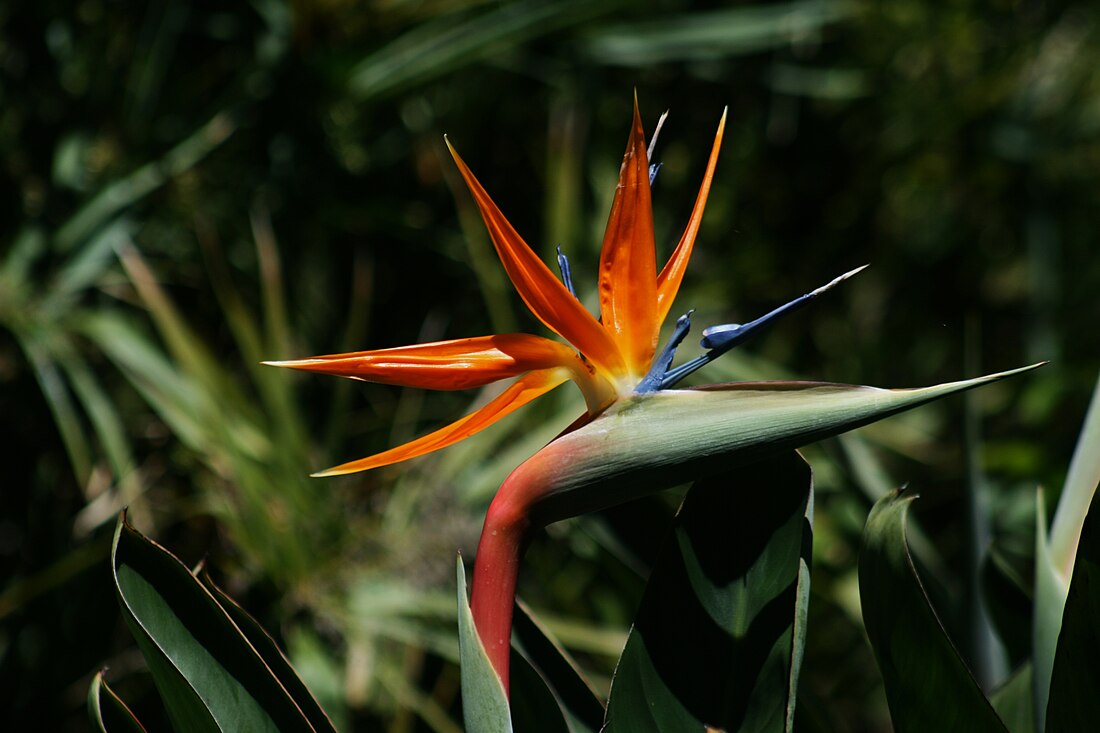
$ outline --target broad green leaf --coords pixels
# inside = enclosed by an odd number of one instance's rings
[[[475,627],[468,600],[464,568],[460,555],[457,562],[459,636],[463,711],[467,733],[511,733],[512,725],[508,700],[503,686],[491,664]]]
[[[1046,710],[1046,729],[1048,733],[1070,733],[1093,729],[1100,720],[1100,500],[1093,498],[1081,533],[1068,594],[1066,599],[1049,692],[1049,703]]]
[[[177,559],[130,527],[122,514],[116,531],[112,560],[116,589],[124,616],[141,649],[175,729],[181,733],[208,731],[314,731],[312,726],[278,679],[215,599]]]
[[[530,686],[542,686],[560,714],[560,721],[555,720],[556,729],[572,733],[595,733],[600,730],[604,716],[604,706],[573,660],[525,604],[517,600],[513,621],[513,692],[512,696],[513,716],[518,729],[526,731],[537,729],[520,724],[519,706]],[[517,673],[527,675],[528,671],[535,677],[524,684]],[[551,730],[545,727],[537,730]]]
[[[876,503],[867,520],[859,560],[859,585],[864,622],[884,683],[892,719],[897,733],[925,733],[932,731],[1002,732],[1006,730],[948,637],[925,594],[906,544],[905,527],[912,496],[894,492]]]
[[[957,392],[976,387],[1038,367],[1034,366],[926,388],[891,390],[859,386],[801,382],[761,382],[726,384],[691,390],[668,390],[638,395],[620,401],[587,425],[555,440],[520,467],[511,478],[541,487],[537,521],[545,523],[594,511],[682,483],[685,476],[701,478],[728,471],[731,467],[751,463],[867,424]]]
[[[1012,674],[1007,681],[990,696],[990,701],[1002,721],[1011,733],[1034,733],[1035,727],[1032,687],[1032,664],[1027,662]]]
[[[101,733],[145,733],[145,729],[125,704],[109,687],[103,678],[103,672],[99,671],[95,676],[89,689],[88,700],[88,711],[91,722],[95,729]]]
[[[702,731],[706,725],[724,731],[791,731],[793,726],[795,695],[804,642],[812,535],[812,476],[808,465],[793,451],[695,484],[689,491],[677,517],[674,537],[662,547],[612,683],[605,732],[610,733],[660,733],[666,731]]]
[[[309,721],[315,731],[329,731],[335,733],[335,729],[331,721],[275,642],[263,627],[243,608],[214,583],[205,569],[200,569],[196,574],[199,580],[213,596],[293,699]]]

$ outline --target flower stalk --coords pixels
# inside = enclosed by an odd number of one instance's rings
[[[557,521],[601,510],[690,481],[700,480],[847,431],[943,397],[1034,369],[1039,364],[977,378],[916,389],[883,389],[861,386],[804,382],[766,382],[717,385],[696,389],[649,392],[619,401],[599,417],[558,437],[512,472],[502,484],[488,510],[475,561],[471,605],[475,626],[495,671],[508,690],[511,625],[520,561],[533,533]]]

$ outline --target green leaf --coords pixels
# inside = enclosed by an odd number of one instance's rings
[[[129,527],[122,514],[116,531],[112,558],[115,583],[123,614],[144,656],[175,729],[183,733],[207,731],[314,731],[312,726],[278,679],[215,599],[176,558]]]
[[[1012,674],[1007,681],[990,696],[990,701],[1002,721],[1011,733],[1033,733],[1035,729],[1032,688],[1032,665],[1028,661]]]
[[[1065,602],[1068,590],[1066,579],[1058,571],[1051,554],[1047,531],[1047,516],[1042,489],[1037,492],[1035,547],[1035,596],[1032,637],[1033,671],[1032,677],[1033,693],[1033,708],[1035,716],[1035,730],[1041,733],[1045,730],[1046,714],[1052,673]]]
[[[702,731],[706,725],[726,731],[790,731],[793,725],[795,696],[804,643],[812,536],[812,476],[808,465],[794,451],[696,484],[690,489],[677,517],[674,537],[664,545],[650,579],[614,677],[607,712],[606,733],[640,733],[672,731]]]
[[[56,249],[62,252],[72,251],[122,211],[136,203],[170,180],[192,168],[214,150],[234,132],[237,124],[230,114],[224,112],[218,114],[158,159],[145,164],[123,177],[104,186],[60,227],[53,238]]]
[[[727,472],[731,467],[749,464],[870,423],[954,393],[984,385],[1040,366],[1035,366],[926,388],[889,390],[862,386],[800,382],[761,382],[720,385],[692,390],[668,390],[637,395],[621,400],[589,424],[553,441],[519,468],[513,477],[541,487],[537,521],[545,523],[593,512],[682,483],[685,475],[701,478]]]
[[[467,733],[511,733],[512,725],[508,700],[503,686],[491,664],[475,627],[468,600],[464,568],[460,555],[457,560],[458,610],[463,713]]]
[[[122,733],[126,731],[133,733],[145,733],[145,729],[125,704],[108,686],[103,678],[103,671],[99,671],[95,676],[89,689],[88,700],[88,711],[91,722],[95,729],[101,733]]]
[[[572,733],[569,724],[566,720],[564,712],[548,682],[533,665],[513,648],[512,653],[513,658],[510,664],[511,687],[510,704],[513,729],[527,733]]]
[[[525,731],[559,730],[568,733],[595,733],[600,730],[605,712],[603,704],[574,661],[525,604],[517,599],[513,620],[512,698],[513,718],[517,729]],[[541,718],[533,716],[521,720],[520,705],[537,694],[540,698],[540,705],[545,706],[547,699],[555,707]],[[529,720],[525,725],[520,721]]]
[[[448,16],[415,28],[380,49],[352,68],[347,81],[349,92],[361,100],[376,98],[450,74],[477,61],[502,54],[523,43],[561,28],[579,24],[606,10],[607,4],[573,0],[551,4],[529,0],[525,2],[508,3],[467,19]]]
[[[897,733],[955,730],[973,732],[1006,730],[948,637],[925,594],[909,552],[905,537],[905,527],[909,506],[914,496],[894,492],[876,503],[867,520],[859,561],[859,588],[865,626],[883,678],[892,719]]]
[[[316,731],[329,731],[335,733],[335,728],[327,715],[291,665],[287,658],[264,628],[243,608],[214,583],[205,569],[200,569],[196,574],[199,580],[213,596],[291,696]]]
[[[696,11],[607,27],[589,35],[585,49],[597,62],[629,66],[643,66],[663,62],[691,60],[712,60],[729,56],[757,53],[767,49],[786,46],[799,34],[819,32],[822,27],[842,19],[853,12],[855,6],[847,2],[823,2],[819,0],[801,0],[797,2],[757,4],[736,8],[705,12]]]
[[[1051,555],[1053,561],[1064,577],[1068,580],[1087,511],[1092,503],[1094,494],[1100,482],[1100,380],[1098,378],[1086,415],[1052,522],[1050,537]]]
[[[1049,703],[1046,710],[1046,730],[1050,733],[1068,733],[1093,729],[1100,718],[1100,596],[1100,502],[1094,494],[1080,537],[1071,581],[1065,605],[1049,691]]]
[[[1051,527],[1048,541],[1045,509],[1041,491],[1037,516],[1035,610],[1033,634],[1034,654],[1034,687],[1037,730],[1042,731],[1047,718],[1047,704],[1059,635],[1070,578],[1087,514],[1100,480],[1100,381],[1098,381],[1088,408]]]

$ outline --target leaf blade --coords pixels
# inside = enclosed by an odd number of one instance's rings
[[[1004,733],[1006,729],[983,694],[944,630],[926,596],[908,550],[905,538],[905,524],[909,506],[914,496],[893,492],[877,502],[867,520],[859,561],[859,586],[865,626],[884,682],[892,719],[897,733],[937,730],[987,731]]]
[[[1100,717],[1100,700],[1095,693],[1100,687],[1100,669],[1097,662],[1100,657],[1100,501],[1095,493],[1080,536],[1071,582],[1066,599],[1050,683],[1049,700],[1045,715],[1047,733],[1064,733],[1090,729]]]
[[[812,478],[808,465],[793,451],[740,471],[698,483],[689,491],[678,516],[674,538],[655,567],[611,687],[605,730],[609,733],[702,730],[705,725],[728,731],[791,731],[804,632],[811,542]]]
[[[116,531],[111,564],[122,613],[146,659],[174,727],[180,731],[282,730],[314,731],[303,714],[253,648],[215,600],[183,565],[166,551],[130,527],[122,513]]]
[[[460,555],[456,562],[460,653],[463,712],[467,733],[512,733],[509,703],[502,684],[491,664],[475,628],[467,594],[464,566]]]

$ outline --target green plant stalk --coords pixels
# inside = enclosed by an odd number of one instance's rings
[[[503,483],[488,511],[475,561],[471,608],[476,627],[491,663],[507,690],[512,614],[519,566],[523,551],[533,532],[559,520],[607,508],[690,481],[708,477],[861,426],[952,393],[976,387],[1024,371],[1018,370],[921,389],[891,390],[845,385],[798,382],[738,383],[691,390],[668,390],[637,395],[620,401],[596,419],[563,434],[518,467]]]

